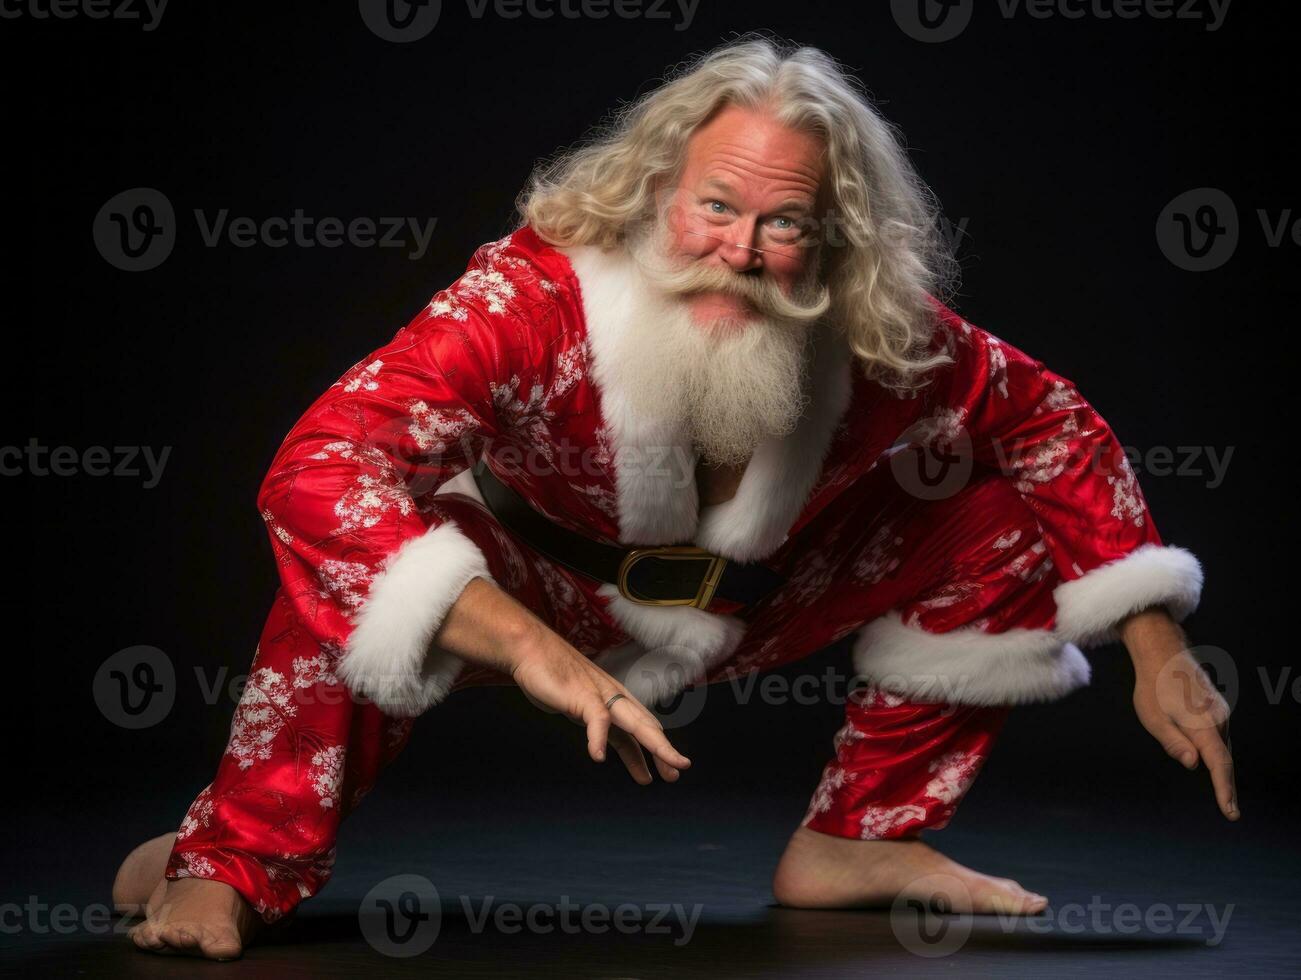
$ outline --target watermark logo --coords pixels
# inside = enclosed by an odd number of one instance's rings
[[[102,663],[93,680],[92,691],[95,702],[106,719],[124,729],[143,729],[159,723],[170,713],[176,698],[177,686],[174,666],[165,653],[156,647],[141,645],[120,650]]]
[[[974,5],[973,0],[891,0],[891,11],[896,23],[904,33],[915,40],[930,43],[941,43],[958,37],[967,27],[970,22]]]
[[[364,937],[375,950],[386,956],[398,958],[408,958],[420,955],[429,950],[437,939],[441,925],[441,903],[436,887],[426,878],[413,874],[402,874],[385,879],[370,890],[362,901],[359,912],[359,924]]]
[[[1203,272],[1221,267],[1231,259],[1237,248],[1240,236],[1238,210],[1228,194],[1216,188],[1204,187],[1184,192],[1168,203],[1159,216],[1156,225],[1156,236],[1160,249],[1171,263],[1186,271]]]
[[[1168,714],[1179,719],[1181,725],[1193,724],[1197,718],[1205,728],[1222,723],[1238,702],[1240,691],[1239,671],[1233,657],[1226,651],[1216,646],[1200,645],[1188,648],[1189,657],[1173,656],[1160,669],[1161,680],[1156,687],[1161,708]],[[1223,705],[1217,711],[1216,702],[1223,699]]]
[[[967,911],[951,913],[953,909],[970,909],[973,897],[964,882],[952,875],[932,874],[918,879],[892,903],[890,914],[891,929],[901,945],[915,955],[925,958],[940,958],[958,951],[965,945],[972,932],[973,916]]]
[[[128,272],[148,271],[162,264],[170,255],[175,245],[177,230],[176,216],[170,200],[155,188],[138,187],[120,192],[102,206],[93,223],[93,240],[102,257],[115,267]]]
[[[702,712],[708,699],[708,685],[702,684],[700,654],[689,648],[670,644],[648,650],[624,670],[615,668],[625,686],[643,699],[665,731],[681,728],[696,720]]]
[[[429,35],[437,25],[441,14],[442,0],[359,0],[359,11],[365,25],[380,39],[395,43],[409,43],[420,40]]]
[[[1233,258],[1242,239],[1238,209],[1231,197],[1221,189],[1205,187],[1184,192],[1168,203],[1157,218],[1156,237],[1161,251],[1172,264],[1187,271],[1204,272],[1220,268]],[[1265,246],[1276,250],[1287,245],[1301,245],[1301,219],[1296,218],[1291,207],[1273,213],[1263,208],[1256,208],[1256,214]]]
[[[893,447],[889,460],[891,471],[900,488],[915,498],[930,501],[947,499],[958,493],[970,482],[974,466],[974,451],[971,436],[966,427],[960,424],[949,425],[927,418],[916,423],[905,432]]]

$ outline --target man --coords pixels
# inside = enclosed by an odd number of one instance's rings
[[[542,167],[521,199],[522,227],[477,251],[466,273],[392,340],[348,372],[305,413],[275,458],[259,497],[282,578],[218,774],[189,809],[178,832],[141,845],[119,871],[115,899],[150,904],[133,940],[144,949],[235,957],[259,923],[278,920],[329,879],[338,824],[403,745],[414,717],[460,686],[510,679],[537,702],[583,722],[594,761],[612,747],[638,783],[652,779],[642,749],[669,782],[689,765],[645,707],[690,685],[782,665],[850,635],[863,690],[850,701],[833,759],[777,868],[773,889],[780,903],[801,907],[876,906],[906,895],[931,898],[936,875],[958,884],[954,909],[1037,913],[1047,898],[957,865],[918,840],[920,829],[944,827],[981,765],[1011,704],[1059,698],[1089,680],[1080,646],[1122,638],[1136,665],[1135,707],[1146,728],[1185,766],[1207,763],[1221,811],[1239,817],[1229,755],[1221,736],[1228,709],[1187,652],[1177,624],[1199,601],[1202,570],[1189,552],[1161,544],[1126,457],[1103,420],[1067,381],[935,301],[946,271],[932,203],[891,131],[848,76],[823,53],[747,40],[712,51],[622,113],[589,144]]]

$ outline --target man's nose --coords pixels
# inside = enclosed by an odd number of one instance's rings
[[[739,272],[748,271],[762,265],[762,252],[758,249],[755,241],[756,223],[753,217],[733,223],[720,236],[724,240],[719,249],[720,256],[730,267]]]

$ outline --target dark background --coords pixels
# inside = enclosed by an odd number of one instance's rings
[[[1244,820],[1231,826],[1218,816],[1205,772],[1183,773],[1139,727],[1130,705],[1132,673],[1120,646],[1093,651],[1094,685],[1059,704],[1019,709],[955,823],[978,842],[981,827],[1021,833],[1024,847],[1094,876],[1093,850],[1122,835],[1150,839],[1150,874],[1162,874],[1162,843],[1176,835],[1201,859],[1224,862],[1283,833],[1297,766],[1298,709],[1290,684],[1273,704],[1265,688],[1295,674],[1291,333],[1298,246],[1290,235],[1273,248],[1260,224],[1300,205],[1295,176],[1295,28],[1280,5],[1234,4],[1217,32],[1196,20],[1005,17],[983,0],[960,38],[923,44],[899,28],[888,5],[701,0],[688,29],[658,19],[472,18],[463,3],[447,0],[434,32],[414,44],[387,43],[366,28],[355,4],[177,3],[152,32],[123,20],[0,19],[0,62],[5,94],[6,381],[1,388],[6,445],[173,447],[160,484],[145,490],[142,478],[5,476],[8,651],[5,892],[105,900],[113,869],[131,844],[172,827],[215,768],[233,706],[227,697],[206,705],[194,671],[244,673],[277,581],[254,494],[279,442],[305,407],[348,366],[385,341],[462,269],[474,248],[512,228],[514,198],[536,160],[577,139],[610,108],[647,90],[666,67],[737,32],[762,28],[828,50],[863,77],[956,226],[966,220],[957,310],[1075,380],[1130,447],[1209,447],[1232,455],[1223,484],[1212,489],[1204,451],[1193,475],[1138,474],[1164,537],[1201,557],[1208,583],[1189,633],[1237,663],[1233,737]],[[467,690],[421,719],[407,752],[345,829],[340,872],[367,872],[348,860],[348,840],[390,843],[392,821],[427,838],[483,815],[539,827],[534,846],[545,854],[548,825],[663,833],[704,820],[775,827],[771,863],[814,786],[841,714],[836,704],[737,704],[724,687],[674,740],[696,763],[679,786],[645,789],[586,760],[577,728],[537,713],[515,690]],[[403,249],[204,246],[192,211],[240,216],[436,217],[429,253],[415,261]],[[129,732],[108,720],[91,695],[96,670],[114,652],[143,643],[165,651],[179,676],[174,709],[156,726]],[[94,215],[116,193],[157,187],[177,210],[175,252],[153,271],[120,272],[95,249]],[[1181,270],[1157,246],[1157,216],[1176,195],[1205,186],[1225,191],[1241,217],[1234,255],[1212,272]],[[843,650],[809,666],[845,668]],[[1277,844],[1283,867],[1296,859],[1291,844]]]

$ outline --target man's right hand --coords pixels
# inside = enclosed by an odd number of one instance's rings
[[[605,761],[607,742],[613,745],[632,777],[640,784],[650,784],[651,778],[642,749],[650,751],[657,770],[665,781],[675,781],[679,776],[679,770],[690,766],[690,761],[672,746],[655,716],[631,696],[626,688],[552,631],[543,625],[544,632],[531,650],[526,651],[511,673],[517,684],[537,702],[563,713],[586,726],[589,756],[597,762]],[[607,708],[607,704],[616,695],[623,695]]]
[[[649,749],[661,778],[674,782],[691,763],[670,744],[658,720],[619,683],[547,626],[541,619],[490,581],[477,577],[467,585],[445,618],[434,640],[438,646],[466,660],[506,672],[535,702],[560,712],[586,727],[589,756],[598,763],[605,760],[608,744],[613,746],[634,780],[644,785],[652,780],[643,752]],[[623,695],[607,708],[614,695]]]

